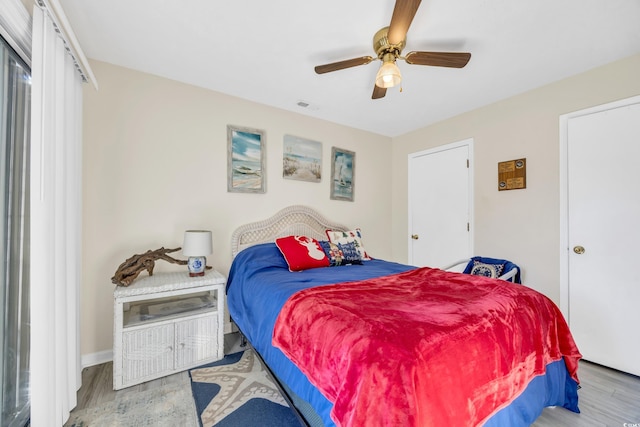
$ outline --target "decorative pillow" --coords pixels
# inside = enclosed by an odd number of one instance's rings
[[[362,243],[362,239],[361,230],[357,228],[349,231],[326,230],[327,237],[330,242],[338,244],[342,244],[353,243],[360,254],[362,260],[371,260],[371,259],[366,252]]]
[[[495,278],[497,278],[502,275],[502,272],[504,268],[504,264],[491,264],[483,263],[478,261],[474,261],[474,264],[469,274]]]
[[[316,239],[305,236],[289,236],[282,238],[276,239],[275,243],[285,259],[288,265],[290,271],[299,271],[314,268],[325,267],[329,266],[329,259]]]
[[[332,243],[328,241],[319,241],[319,243],[329,260],[331,266],[337,266],[353,264],[362,264],[360,253],[353,243],[340,244]]]

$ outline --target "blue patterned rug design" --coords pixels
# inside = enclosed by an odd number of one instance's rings
[[[251,349],[230,355],[219,361],[190,370],[191,387],[201,427],[245,427],[250,426],[273,427],[300,427],[300,422],[264,369],[253,351]]]

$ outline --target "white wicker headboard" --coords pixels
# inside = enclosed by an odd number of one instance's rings
[[[275,241],[275,239],[292,235],[303,235],[314,238],[318,240],[326,240],[326,235],[325,230],[328,229],[346,231],[350,230],[346,226],[328,221],[320,214],[313,209],[305,206],[298,205],[294,205],[283,209],[271,217],[267,219],[246,224],[239,227],[232,233],[232,253],[233,259],[242,250],[253,245]]]

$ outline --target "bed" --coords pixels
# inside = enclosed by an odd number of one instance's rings
[[[526,426],[531,424],[547,406],[559,406],[578,413],[578,361],[581,356],[557,307],[546,297],[524,286],[493,279],[412,266],[376,259],[351,264],[290,271],[291,265],[274,242],[282,243],[289,236],[301,236],[318,241],[327,241],[326,230],[353,232],[350,228],[330,221],[314,210],[304,206],[291,206],[264,220],[240,226],[232,235],[233,262],[227,286],[227,301],[231,318],[276,378],[307,424],[313,426],[401,425],[406,426],[474,425],[497,426]]]

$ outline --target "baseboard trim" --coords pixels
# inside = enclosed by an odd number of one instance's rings
[[[87,367],[93,366],[109,362],[113,360],[113,350],[106,350],[104,351],[87,354],[81,356],[81,365],[83,369]]]

